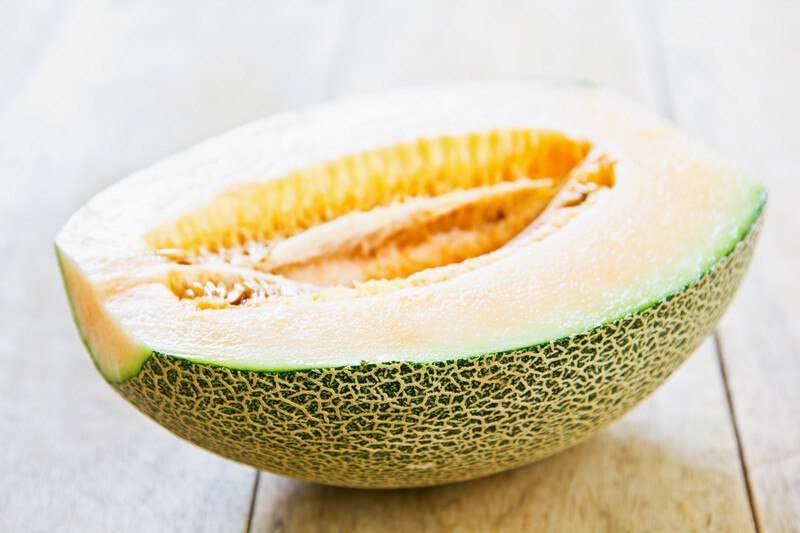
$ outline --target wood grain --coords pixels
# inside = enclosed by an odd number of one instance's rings
[[[242,531],[246,526],[255,475],[254,470],[218,458],[180,441],[135,411],[102,382],[81,344],[70,318],[52,248],[53,237],[69,215],[91,196],[122,176],[193,142],[264,114],[320,101],[326,89],[331,58],[339,44],[343,6],[340,2],[252,2],[246,10],[233,10],[220,3],[131,3],[84,1],[61,5],[57,11],[41,13],[35,2],[9,6],[31,34],[19,29],[0,38],[29,58],[6,63],[5,49],[1,55],[15,86],[0,91],[0,210],[0,273],[4,288],[0,303],[0,443],[0,531]],[[9,20],[0,13],[0,29]]]
[[[800,69],[796,58],[800,47],[800,4],[789,2],[762,3],[717,1],[704,3],[664,2],[658,6],[670,82],[673,88],[677,118],[682,126],[712,143],[768,186],[770,193],[765,230],[749,276],[720,327],[721,346],[758,519],[762,531],[800,531],[800,310],[796,304],[800,296],[800,251],[800,212],[794,202],[800,195],[797,171],[800,166]]]
[[[651,398],[614,426],[582,445],[543,462],[497,476],[448,487],[399,491],[369,492],[323,487],[262,474],[253,515],[252,531],[659,531],[692,530],[749,531],[753,524],[725,392],[713,344],[708,342],[698,354]],[[366,92],[399,86],[467,79],[523,78],[567,75],[597,78],[654,107],[660,100],[649,29],[648,13],[632,2],[593,3],[572,1],[553,6],[545,2],[505,2],[502,9],[489,2],[428,2],[366,2],[355,29],[353,52],[341,85],[346,92]]]

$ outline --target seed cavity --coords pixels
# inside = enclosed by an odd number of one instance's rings
[[[282,178],[233,187],[203,207],[153,231],[147,238],[155,253],[174,266],[167,285],[178,298],[194,303],[199,309],[218,309],[302,298],[325,299],[366,296],[406,287],[438,282],[478,267],[520,246],[543,240],[602,198],[614,185],[614,162],[585,141],[577,141],[555,132],[524,130],[505,130],[421,140],[366,152],[294,172]]]
[[[255,272],[249,272],[220,265],[221,268],[206,270],[196,268],[171,270],[166,283],[177,297],[193,301],[199,309],[218,309],[250,303],[264,302],[276,298],[290,298],[313,293],[315,288],[274,276]]]

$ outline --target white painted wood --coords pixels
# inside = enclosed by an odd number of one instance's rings
[[[346,67],[342,87],[345,92],[367,92],[391,88],[458,81],[505,80],[522,80],[541,77],[563,77],[593,80],[632,95],[650,106],[655,104],[645,33],[641,23],[642,7],[638,2],[621,0],[602,2],[571,0],[559,2],[512,0],[496,2],[484,0],[443,0],[436,2],[414,0],[402,2],[381,1],[365,3],[360,15],[352,47],[352,60]]]
[[[651,105],[673,106],[679,124],[712,143],[768,183],[772,193],[767,224],[751,275],[721,328],[721,344],[758,518],[763,531],[797,531],[800,519],[800,315],[792,304],[800,297],[800,216],[792,201],[800,190],[794,171],[800,162],[800,69],[794,68],[799,47],[800,8],[790,1],[660,2],[653,14],[641,2],[443,0],[439,2],[271,1],[265,3],[50,1],[0,3],[0,275],[3,281],[0,313],[0,531],[241,531],[247,524],[254,474],[251,469],[219,459],[171,436],[116,397],[92,368],[70,321],[50,242],[60,226],[88,197],[129,172],[207,136],[274,111],[311,104],[330,96],[449,81],[566,76],[593,78]],[[712,343],[707,343],[662,389],[619,422],[578,447],[531,466],[486,479],[431,489],[371,492],[328,488],[261,474],[251,529],[280,531],[691,530],[747,531],[753,526],[722,378]]]
[[[32,65],[37,63],[47,51],[54,30],[61,19],[65,10],[70,7],[71,1],[43,0],[24,3],[11,0],[2,0],[0,4],[0,62],[2,66],[0,73],[0,113],[9,106],[32,69]]]
[[[795,204],[800,195],[800,60],[800,4],[793,2],[718,1],[710,2],[661,2],[658,10],[670,84],[674,96],[677,119],[683,127],[712,143],[769,186],[770,194],[766,223],[750,275],[720,327],[722,349],[758,519],[763,531],[800,531],[800,309],[797,304],[800,299],[800,210]]]

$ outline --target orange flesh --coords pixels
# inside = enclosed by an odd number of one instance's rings
[[[523,238],[528,242],[541,240],[589,206],[600,191],[613,186],[613,162],[592,152],[588,142],[575,141],[557,133],[526,130],[507,130],[418,141],[358,154],[292,173],[280,179],[234,187],[196,211],[151,232],[146,239],[156,252],[175,264],[167,284],[178,298],[192,300],[201,309],[261,302],[304,294],[317,298],[339,293],[325,288],[355,288],[367,293],[440,281],[481,264],[471,259],[493,254]]]

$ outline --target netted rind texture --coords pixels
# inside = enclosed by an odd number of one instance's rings
[[[146,362],[139,375],[114,387],[131,403],[177,435],[223,456],[271,472],[328,484],[356,487],[408,487],[438,484],[478,477],[532,462],[576,444],[626,412],[660,385],[710,333],[732,297],[748,265],[759,228],[757,222],[743,241],[707,274],[666,300],[605,326],[561,340],[517,351],[444,362],[421,364],[405,363],[367,364],[357,367],[279,372],[244,371],[199,364],[156,353]]]

